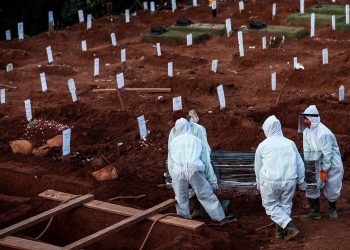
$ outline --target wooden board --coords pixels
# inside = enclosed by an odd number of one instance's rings
[[[58,250],[63,248],[56,246],[45,243],[25,239],[11,236],[7,236],[7,237],[0,239],[0,245],[3,246],[21,250]]]
[[[138,209],[123,206],[105,202],[96,200],[83,204],[84,207],[98,210],[115,214],[126,216],[131,216],[139,214],[143,211]],[[204,225],[204,222],[175,217],[173,216],[167,216],[158,222],[160,223],[168,225],[176,226],[192,230],[195,230]],[[71,194],[57,191],[53,190],[48,190],[38,195],[41,197],[52,200],[57,201],[63,201],[72,198],[76,197],[76,195]],[[159,218],[162,214],[155,214],[148,217],[147,216],[147,220],[153,221]]]
[[[61,214],[69,210],[79,206],[89,201],[93,200],[94,196],[89,194],[88,195],[80,196],[54,208],[22,221],[18,223],[1,230],[0,231],[0,238],[10,235],[37,224],[50,218],[56,215]]]
[[[124,88],[125,91],[134,91],[138,92],[153,93],[167,93],[171,92],[171,88]],[[93,89],[92,92],[103,92],[116,91],[116,88],[111,88],[113,89]]]
[[[161,203],[138,214],[130,217],[112,225],[97,232],[81,239],[66,246],[62,249],[80,249],[84,247],[92,244],[112,233],[115,232],[119,231],[125,228],[135,224],[145,219],[150,215],[164,210],[172,206],[176,203],[176,200],[172,199],[170,199],[166,201]]]

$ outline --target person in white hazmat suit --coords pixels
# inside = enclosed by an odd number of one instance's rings
[[[175,125],[176,133],[169,146],[168,170],[172,178],[172,185],[175,193],[175,197],[177,202],[176,207],[177,214],[186,218],[191,218],[189,204],[189,185],[193,188],[199,201],[213,221],[220,221],[224,220],[225,216],[223,209],[218,199],[214,193],[211,183],[207,180],[204,163],[207,159],[208,155],[205,148],[203,146],[201,140],[194,136],[191,130],[190,124],[185,118],[181,118],[176,121]]]
[[[339,149],[335,135],[322,123],[317,109],[315,105],[310,105],[301,115],[305,116],[304,121],[305,130],[303,132],[303,146],[304,152],[317,151],[322,153],[321,169],[316,169],[317,187],[316,189],[311,189],[306,191],[306,197],[308,198],[310,205],[310,210],[308,214],[301,216],[301,220],[317,219],[321,219],[320,210],[320,188],[323,188],[323,192],[329,203],[329,217],[332,219],[337,219],[338,217],[336,209],[336,202],[340,195],[342,185],[342,181],[344,172],[343,165]]]
[[[289,240],[298,235],[299,231],[294,225],[291,218],[292,201],[297,184],[299,184],[299,189],[305,190],[306,186],[304,179],[305,173],[304,164],[294,142],[283,136],[280,121],[274,116],[270,116],[264,121],[262,128],[267,138],[259,144],[255,154],[255,161],[254,165],[256,177],[257,187],[260,190],[262,203],[267,213],[276,224],[276,230],[275,237],[282,239]]]

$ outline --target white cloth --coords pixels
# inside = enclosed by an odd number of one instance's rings
[[[303,147],[305,152],[316,151],[322,152],[322,161],[321,168],[317,170],[316,175],[318,184],[318,188],[314,190],[307,190],[306,195],[308,198],[317,199],[320,195],[320,188],[323,188],[325,197],[331,202],[335,201],[339,198],[342,186],[342,181],[344,172],[343,165],[339,149],[335,135],[320,121],[320,117],[310,117],[306,116],[311,122],[310,128],[306,128],[303,133]],[[319,114],[319,113],[315,105],[310,105],[305,111],[306,114]],[[321,169],[328,171],[328,179],[324,184],[320,179],[320,173]]]
[[[176,208],[178,214],[186,218],[191,218],[189,208],[189,191],[188,193],[189,184],[193,188],[199,201],[213,221],[214,220],[219,221],[225,218],[224,211],[211,186],[205,177],[205,168],[201,158],[203,150],[204,152],[201,141],[191,133],[190,125],[186,119],[182,118],[175,123],[176,135],[169,147],[168,169],[173,181],[173,188],[175,193],[175,197],[177,201]]]
[[[284,137],[281,129],[281,125],[278,119],[274,116],[270,116],[263,124],[263,129],[267,138],[259,144],[255,154],[255,161],[254,165],[257,184],[261,192],[262,204],[266,211],[267,215],[270,215],[272,220],[283,228],[291,221],[290,217],[292,205],[292,199],[294,195],[296,184],[302,184],[304,181],[305,170],[303,161],[293,141],[290,140]]]

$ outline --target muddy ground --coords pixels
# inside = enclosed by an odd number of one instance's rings
[[[236,33],[229,37],[217,37],[191,47],[162,45],[162,56],[157,58],[155,46],[141,42],[141,35],[157,25],[168,26],[184,15],[195,22],[224,23],[226,18],[231,18],[234,28],[239,29],[254,19],[271,24],[284,25],[288,15],[299,11],[299,1],[260,1],[254,6],[250,1],[245,4],[246,10],[240,15],[237,2],[219,3],[217,18],[212,18],[210,9],[205,5],[185,11],[178,10],[174,13],[163,11],[154,15],[140,11],[131,18],[131,24],[125,24],[123,17],[115,16],[112,21],[106,17],[94,21],[92,30],[87,31],[85,24],[77,24],[49,35],[45,33],[21,41],[0,41],[0,83],[17,87],[6,91],[6,104],[0,106],[0,227],[2,228],[59,204],[39,198],[37,194],[49,188],[76,194],[93,193],[97,199],[105,201],[116,196],[146,194],[145,198],[134,200],[119,200],[114,203],[145,209],[175,196],[171,190],[156,187],[163,182],[164,163],[167,155],[167,137],[171,128],[168,124],[172,108],[172,96],[182,96],[185,110],[195,109],[207,130],[209,142],[213,150],[254,150],[264,137],[261,125],[268,116],[274,114],[280,119],[285,135],[296,142],[301,151],[303,138],[297,132],[298,113],[311,104],[316,104],[321,114],[321,120],[336,134],[341,151],[347,156],[350,143],[350,95],[348,78],[350,33],[333,31],[330,26],[316,26],[316,37],[287,41],[285,52],[275,49],[261,50],[261,37],[254,34],[244,34],[245,58],[239,57]],[[255,230],[271,222],[262,208],[260,198],[256,196],[232,200],[231,210],[238,220],[221,228],[206,226],[197,232],[158,224],[145,248],[151,249],[348,249],[350,242],[349,198],[350,186],[348,171],[350,161],[347,157],[344,163],[345,170],[344,187],[338,206],[340,219],[334,222],[327,219],[327,202],[322,199],[322,213],[324,217],[321,221],[301,222],[297,216],[307,212],[307,202],[302,192],[296,193],[292,215],[302,235],[290,243],[274,239],[274,227]],[[62,246],[120,220],[120,217],[87,209],[79,208],[56,218],[41,240]],[[46,157],[16,155],[11,152],[9,141],[17,139],[29,139],[36,147],[60,132],[59,127],[27,128],[24,109],[24,99],[31,99],[34,119],[39,119],[72,128],[72,154],[70,162],[62,162],[60,148],[52,149]],[[139,249],[150,225],[149,221],[140,223],[85,249]],[[96,93],[90,91],[95,88],[115,88],[115,74],[121,72],[120,48],[127,49],[127,67],[124,73],[126,87],[172,87],[172,93],[158,94],[124,92],[122,96],[127,111],[123,111],[114,92]],[[94,180],[90,173],[106,165],[103,156],[117,167],[119,179],[102,183]],[[145,144],[140,141],[136,118],[144,114],[150,134]],[[216,90],[218,84],[223,84],[228,108],[220,111]],[[79,102],[73,104],[66,82],[74,77]],[[33,238],[42,231],[46,222],[19,234]],[[339,104],[337,100],[338,88],[342,83],[346,88],[346,104]],[[47,93],[41,93],[39,73],[45,71],[48,87]],[[100,76],[93,77],[93,57],[100,57]],[[45,47],[52,45],[54,56],[54,65],[48,65]],[[304,71],[296,71],[292,69],[294,55],[305,67]],[[322,65],[322,51],[325,47],[329,49],[329,65]],[[167,76],[167,64],[173,60],[175,75],[171,80]],[[277,91],[271,92],[271,74],[277,71]],[[210,71],[212,59],[219,59],[218,74]],[[113,47],[110,43],[110,32],[116,32],[118,47]],[[272,2],[277,2],[277,18],[271,22]],[[276,102],[283,83],[289,79],[278,104]],[[87,40],[88,52],[81,52],[81,40]],[[7,63],[14,63],[14,71],[9,73],[5,71]],[[163,102],[156,101],[159,95],[165,96]],[[314,2],[306,0],[306,8]],[[336,1],[343,5],[347,1]]]

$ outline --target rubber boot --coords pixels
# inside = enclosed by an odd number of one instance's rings
[[[336,201],[332,202],[329,202],[329,215],[330,219],[335,220],[339,219],[338,218],[337,212],[336,209]]]
[[[319,198],[315,199],[308,198],[310,206],[310,210],[308,214],[304,215],[301,216],[300,219],[305,221],[306,220],[317,219],[317,220],[321,219],[320,210],[320,200]]]
[[[284,235],[284,231],[282,227],[280,227],[277,223],[276,225],[275,238],[278,239],[283,239]]]
[[[285,235],[284,236],[284,240],[288,241],[296,237],[299,233],[299,231],[295,226],[292,221],[290,221],[287,226],[284,230]]]

